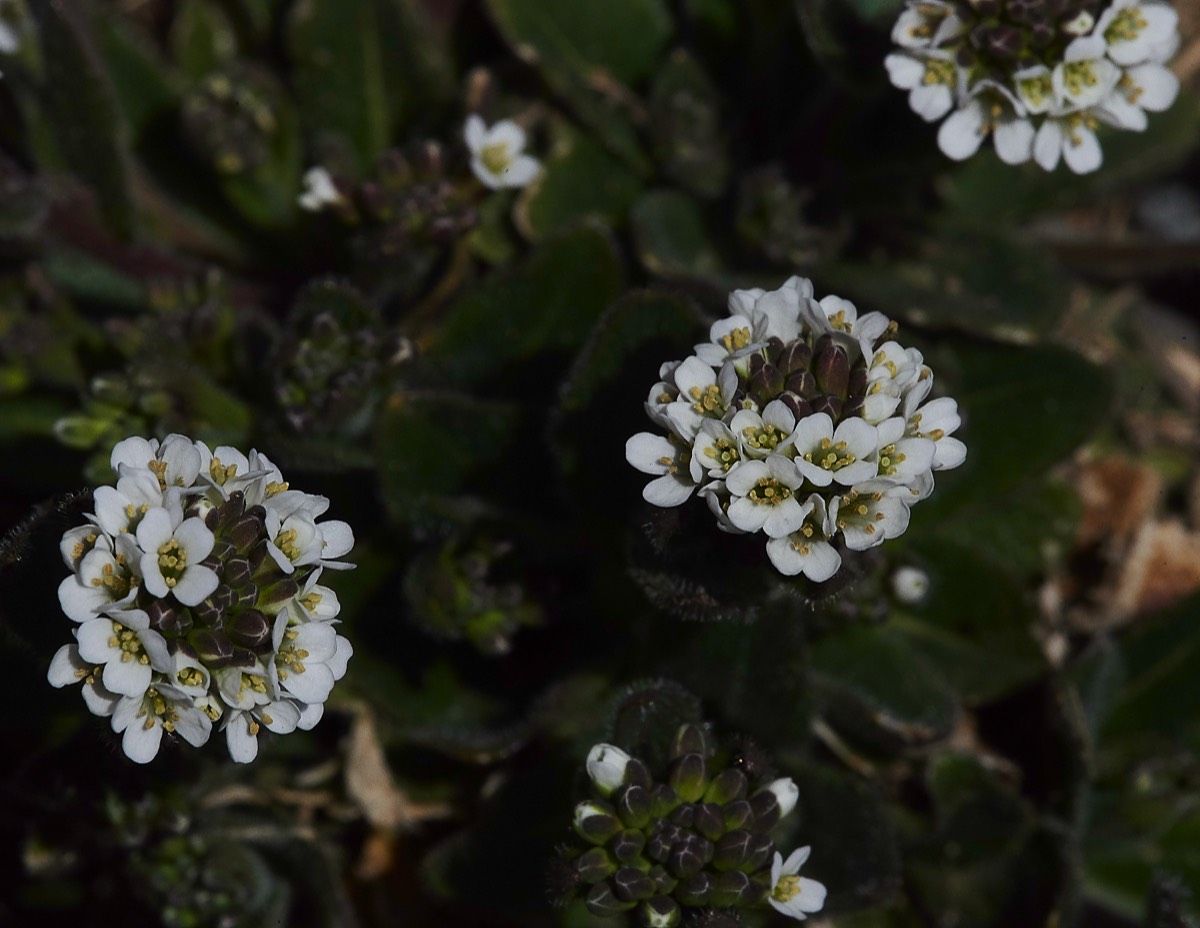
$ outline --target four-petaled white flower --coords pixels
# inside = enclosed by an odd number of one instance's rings
[[[897,50],[885,58],[885,67],[892,84],[909,92],[910,107],[927,122],[945,119],[938,132],[938,145],[947,156],[958,161],[973,156],[990,135],[1000,159],[1012,165],[1033,161],[1046,170],[1054,170],[1061,161],[1078,174],[1099,169],[1104,159],[1096,129],[1103,123],[1126,131],[1143,131],[1147,125],[1146,113],[1163,111],[1175,101],[1180,84],[1163,65],[1179,47],[1178,16],[1169,5],[1158,0],[1112,0],[1097,18],[1087,11],[1056,20],[1049,10],[1008,10],[1002,4],[984,5],[964,0],[910,0],[892,30]]]
[[[148,511],[138,526],[136,535],[138,543],[144,552],[140,563],[144,586],[153,596],[164,597],[171,593],[184,606],[197,606],[216,589],[220,581],[215,571],[201,562],[211,553],[215,542],[213,534],[199,517],[181,519],[181,514],[161,507]]]
[[[523,153],[526,145],[525,131],[512,120],[502,120],[489,128],[479,115],[472,114],[467,119],[464,129],[464,138],[471,156],[470,165],[472,172],[479,181],[491,189],[524,187],[534,180],[542,169],[537,159]]]
[[[793,851],[785,861],[779,852],[775,853],[771,871],[771,887],[766,901],[775,909],[785,915],[803,921],[810,914],[822,910],[826,896],[826,887],[817,881],[798,875],[801,867],[808,859],[811,848],[806,846]]]

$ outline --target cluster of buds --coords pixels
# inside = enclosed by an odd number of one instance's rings
[[[810,281],[795,276],[776,291],[738,290],[729,296],[730,317],[711,326],[709,343],[697,345],[693,357],[664,365],[645,405],[648,416],[668,434],[639,433],[627,441],[626,458],[635,468],[657,477],[642,492],[647,502],[666,507],[682,504],[697,490],[725,532],[766,534],[769,560],[784,575],[803,574],[816,583],[830,579],[842,565],[841,549],[864,551],[906,531],[912,506],[933,492],[933,471],[956,467],[965,460],[965,446],[951,435],[961,425],[956,402],[948,397],[927,401],[934,379],[920,352],[893,341],[897,326],[880,313],[858,314],[853,304],[832,295],[817,302]]]
[[[576,806],[573,828],[586,845],[561,851],[571,896],[582,896],[589,911],[600,918],[634,910],[640,924],[653,928],[680,925],[686,915],[697,915],[708,909],[758,908],[767,904],[800,920],[824,905],[825,886],[797,874],[810,849],[801,848],[784,861],[768,833],[795,808],[799,790],[789,778],[755,785],[740,768],[732,766],[719,769],[702,728],[684,724],[675,736],[666,781],[656,782],[646,764],[611,744],[597,744],[589,753],[586,766],[595,796]]]
[[[1164,64],[1178,49],[1177,14],[1167,3],[1153,0],[911,0],[893,29],[893,39],[901,50],[886,57],[886,65],[893,85],[910,91],[910,106],[930,123],[950,114],[939,130],[939,145],[947,156],[959,160],[972,156],[991,133],[999,158],[1016,165],[1033,159],[1046,170],[1053,170],[1062,159],[1076,174],[1094,171],[1103,161],[1095,130],[1102,123],[1124,130],[1144,131],[1148,113],[1166,110],[1178,95],[1179,81]]]
[[[334,628],[339,606],[335,593],[319,583],[323,570],[351,567],[338,559],[351,550],[354,536],[345,521],[316,521],[329,507],[329,499],[293,490],[266,456],[252,450],[248,457],[230,447],[210,448],[178,434],[161,442],[134,437],[118,443],[110,456],[117,483],[96,489],[88,524],[66,531],[59,548],[70,572],[58,589],[60,605],[75,625],[75,642],[62,647],[53,658],[47,678],[56,687],[82,682],[84,700],[93,714],[110,717],[127,756],[142,764],[156,757],[165,731],[198,746],[208,740],[214,722],[222,724],[232,758],[245,763],[256,757],[261,727],[281,734],[315,726],[335,683],[345,672],[352,646]]]
[[[267,72],[241,67],[230,71],[210,74],[185,99],[182,110],[183,129],[188,140],[200,155],[222,175],[244,175],[270,160],[280,126],[276,111],[279,105],[279,90]]]

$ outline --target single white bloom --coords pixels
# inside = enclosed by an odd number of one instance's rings
[[[966,24],[953,10],[952,6],[942,0],[911,0],[907,8],[900,16],[892,31],[892,39],[900,47],[910,49],[925,49],[939,46],[961,35],[966,30]]]
[[[643,498],[651,504],[665,508],[680,505],[690,497],[696,486],[696,481],[692,479],[690,464],[691,451],[686,442],[673,435],[669,437],[646,432],[633,435],[626,443],[626,460],[639,471],[658,476],[643,489]]]
[[[611,744],[602,743],[592,747],[585,762],[588,775],[596,787],[606,797],[622,785],[627,765],[631,759],[628,754]]]
[[[119,442],[110,454],[110,463],[115,473],[122,474],[121,466],[150,470],[157,478],[160,488],[164,490],[169,487],[189,488],[195,484],[201,469],[201,455],[194,443],[184,435],[172,433],[160,444],[157,439],[145,439],[134,436]]]
[[[1095,35],[1106,43],[1108,56],[1116,63],[1128,66],[1154,60],[1155,49],[1171,41],[1178,33],[1178,13],[1168,4],[1145,2],[1141,0],[1114,0],[1096,24]]]
[[[836,574],[841,565],[841,556],[828,540],[828,513],[825,499],[814,492],[803,505],[805,512],[805,521],[797,531],[783,538],[771,539],[766,546],[768,557],[779,572],[787,576],[804,575],[814,582],[824,582]]]
[[[103,666],[102,681],[105,688],[111,692],[128,697],[141,696],[150,686],[153,672],[168,673],[174,668],[165,638],[149,627],[149,615],[142,610],[130,609],[110,615],[99,616],[82,623],[77,630],[79,653],[83,660],[95,666]]]
[[[856,485],[845,494],[832,500],[830,504],[830,519],[843,537],[847,548],[858,551],[865,550],[904,533],[909,525],[910,513],[906,500],[911,494],[907,487],[897,487],[885,481],[875,480]]]
[[[307,211],[318,212],[328,206],[337,206],[346,201],[337,188],[328,170],[319,166],[314,166],[306,171],[302,178],[303,189],[297,200],[299,206]]]
[[[806,846],[795,850],[785,861],[779,852],[775,853],[771,871],[771,888],[768,898],[769,904],[784,915],[800,920],[806,919],[807,915],[819,911],[823,908],[827,891],[825,886],[817,881],[797,875],[809,856],[811,848]]]
[[[1075,110],[1088,108],[1102,102],[1116,85],[1121,76],[1121,69],[1105,57],[1106,46],[1103,38],[1096,36],[1075,38],[1065,49],[1063,59],[1052,71],[1052,83],[1059,105]]]
[[[348,660],[353,651],[348,640],[337,634],[330,623],[310,622],[289,625],[289,611],[285,609],[279,613],[273,628],[272,645],[275,660],[270,667],[272,688],[283,691],[305,704],[325,702],[337,680],[344,676]]]
[[[671,429],[690,441],[694,439],[703,421],[707,418],[722,419],[728,410],[738,386],[738,378],[733,362],[727,362],[719,371],[715,371],[698,357],[692,356],[682,362],[674,372],[675,384],[679,393],[678,399],[666,405],[665,410]]]
[[[878,478],[909,486],[921,475],[932,469],[936,450],[935,441],[920,437],[905,437],[907,423],[903,417],[897,416],[880,423],[877,428],[878,446],[874,458],[878,465]]]
[[[201,746],[207,741],[211,731],[211,720],[204,712],[194,706],[187,694],[168,684],[156,683],[142,694],[122,698],[114,711],[111,724],[114,732],[123,733],[122,749],[129,758],[139,764],[148,763],[157,755],[164,731],[178,734],[195,747]]]
[[[812,302],[813,288],[811,282],[802,277],[792,277],[776,290],[767,292],[751,291],[737,291],[746,294],[760,293],[752,303],[747,305],[744,313],[754,322],[756,332],[761,332],[764,339],[778,338],[786,344],[795,340],[803,330],[801,321],[802,307],[808,308]],[[810,310],[810,315],[824,317],[819,309]],[[746,297],[738,302],[749,302]]]
[[[993,135],[997,155],[1007,164],[1022,164],[1031,157],[1034,130],[1019,100],[1006,88],[992,80],[982,80],[974,87],[970,99],[946,119],[939,130],[938,143],[943,153],[955,160],[964,160],[974,155],[989,134]]]
[[[1047,171],[1055,170],[1061,158],[1073,172],[1079,174],[1089,173],[1098,169],[1102,163],[1102,152],[1095,130],[1098,126],[1098,120],[1089,112],[1078,112],[1059,118],[1047,118],[1038,130],[1034,145],[1034,157],[1038,164]]]
[[[66,531],[60,541],[60,553],[67,568],[76,573],[84,556],[97,547],[111,551],[113,542],[111,538],[105,534],[95,524],[87,524]]]
[[[679,400],[679,391],[674,381],[675,373],[681,365],[682,361],[667,362],[660,366],[659,373],[660,380],[650,389],[644,408],[648,416],[654,423],[667,430],[673,429],[667,410],[670,404]]]
[[[912,110],[928,122],[934,122],[942,118],[954,107],[956,90],[959,82],[959,70],[950,53],[942,51],[922,52],[920,57],[902,53],[889,54],[885,59],[885,66],[892,84],[898,88],[909,90],[909,104]]]
[[[1171,70],[1157,63],[1147,63],[1127,69],[1110,95],[1095,110],[1095,115],[1100,119],[1119,128],[1132,131],[1144,131],[1149,123],[1145,112],[1162,112],[1169,108],[1178,96],[1180,85],[1179,80]]]
[[[956,468],[964,462],[966,457],[966,446],[959,440],[951,437],[961,424],[961,417],[955,400],[948,397],[940,397],[910,411],[907,400],[905,406],[907,436],[932,440],[935,446],[932,470],[944,470]]]
[[[781,455],[771,454],[765,461],[749,460],[730,472],[725,483],[732,497],[727,514],[732,523],[744,532],[764,531],[771,538],[783,537],[799,529],[806,514],[795,496],[804,480],[791,462]]]
[[[817,487],[825,487],[834,482],[847,486],[873,478],[877,472],[877,465],[872,459],[878,447],[877,430],[863,419],[851,417],[844,420],[834,429],[832,420],[826,413],[817,413],[806,417],[798,423],[790,439],[797,455],[793,461],[800,474],[810,483]]]
[[[712,324],[710,328],[710,342],[694,345],[695,356],[718,370],[728,361],[734,361],[739,374],[746,375],[749,355],[762,347],[763,338],[762,331],[765,327],[761,318],[757,325],[744,315],[736,314]]]
[[[141,578],[141,565],[142,552],[133,536],[125,534],[111,540],[100,541],[80,559],[76,573],[65,577],[58,587],[59,602],[65,614],[75,622],[83,622],[93,618],[103,609],[118,608],[131,602],[136,595]]]
[[[304,587],[284,606],[291,609],[291,617],[300,622],[334,622],[340,612],[340,602],[335,591],[318,583],[324,569],[319,566],[306,577]]]
[[[465,123],[464,137],[471,156],[471,170],[481,183],[492,189],[523,187],[532,182],[541,170],[540,163],[533,157],[523,154],[526,142],[525,132],[514,122],[505,119],[489,128],[478,115],[472,114]]]
[[[220,446],[210,450],[204,442],[196,441],[194,445],[199,453],[201,460],[199,478],[202,483],[215,491],[218,500],[227,500],[233,492],[246,492],[255,482],[269,472],[262,470],[254,470],[251,466],[248,458],[237,449],[230,446]]]
[[[277,509],[267,508],[265,521],[268,538],[268,552],[283,571],[290,574],[298,567],[317,564],[332,569],[346,569],[354,566],[348,563],[332,560],[349,552],[353,545],[353,534],[348,524],[339,520],[328,520],[318,524],[310,510],[301,508],[282,519]]]
[[[752,410],[739,410],[730,421],[728,428],[738,443],[741,452],[746,458],[763,460],[770,454],[787,454],[791,446],[790,438],[796,427],[796,418],[786,404],[778,400],[773,400],[759,413]]]
[[[225,714],[223,727],[230,756],[236,763],[249,763],[256,758],[258,751],[257,737],[262,727],[279,734],[286,734],[295,730],[299,725],[301,714],[296,705],[288,699],[270,702],[250,709],[233,709]]]
[[[730,427],[721,421],[709,419],[703,422],[692,450],[690,462],[690,474],[694,483],[701,484],[707,475],[708,479],[724,480],[728,473],[742,461],[741,443]]]
[[[893,593],[900,602],[907,604],[921,603],[927,595],[930,583],[928,575],[924,570],[910,566],[904,566],[896,570],[891,576],[891,586]]]
[[[81,656],[77,643],[61,646],[54,656],[49,667],[47,677],[49,683],[56,688],[82,683],[82,693],[85,703],[92,714],[103,717],[111,717],[122,697],[104,687],[101,680],[102,668],[84,660]]]
[[[215,541],[214,536],[201,519],[194,517],[181,521],[167,509],[159,508],[148,511],[137,528],[137,541],[144,552],[140,561],[144,588],[154,596],[165,597],[171,592],[182,605],[194,606],[206,599],[218,586],[219,580],[216,572],[201,563],[212,551]]]
[[[140,521],[150,509],[163,507],[164,501],[158,477],[146,467],[132,467],[123,463],[119,465],[120,476],[115,486],[101,486],[95,489],[93,496],[96,523],[110,536],[115,536],[128,532],[135,532]]]

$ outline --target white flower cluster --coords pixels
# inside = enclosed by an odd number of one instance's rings
[[[354,541],[350,526],[338,520],[316,521],[329,507],[329,499],[291,489],[268,457],[252,450],[248,457],[232,447],[214,448],[174,433],[161,442],[135,437],[119,442],[110,455],[117,485],[97,488],[88,524],[66,531],[59,548],[70,573],[59,586],[59,602],[74,626],[75,642],[61,647],[51,662],[47,679],[56,687],[82,682],[84,700],[92,713],[109,718],[127,756],[140,764],[155,758],[165,730],[198,747],[207,741],[214,723],[221,723],[232,759],[248,763],[258,754],[257,734],[263,726],[279,734],[315,726],[335,682],[344,675],[353,648],[334,629],[340,606],[335,592],[319,583],[323,570],[352,567],[336,559],[350,552]]]
[[[920,352],[892,340],[897,327],[879,312],[859,316],[853,304],[834,295],[815,301],[810,281],[795,276],[776,291],[738,290],[729,297],[730,316],[712,325],[709,342],[695,346],[695,354],[684,361],[664,364],[645,405],[648,415],[667,434],[639,433],[627,441],[626,458],[637,470],[657,476],[643,490],[646,501],[664,508],[681,504],[698,491],[724,531],[738,533],[765,532],[769,560],[784,575],[803,574],[815,582],[830,579],[842,565],[839,547],[862,551],[906,531],[910,507],[933,491],[933,471],[957,467],[965,460],[966,447],[952,435],[961,423],[954,399],[929,399],[933,377]]]
[[[908,91],[911,108],[929,123],[946,117],[937,135],[940,148],[949,157],[960,161],[974,155],[990,133],[999,158],[1012,165],[1032,160],[1050,172],[1063,160],[1077,174],[1099,169],[1103,156],[1095,131],[1101,123],[1123,130],[1145,131],[1148,113],[1169,109],[1179,92],[1179,79],[1163,64],[1173,56],[1180,42],[1177,13],[1167,3],[1156,0],[1114,0],[1106,4],[1090,0],[910,0],[891,34],[901,51],[889,55],[884,63],[894,86]]]

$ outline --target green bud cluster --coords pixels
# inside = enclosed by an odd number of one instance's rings
[[[1052,68],[1061,60],[1065,46],[1078,36],[1068,29],[1084,13],[1096,19],[1106,4],[1099,0],[957,0],[956,12],[968,26],[965,41],[958,51],[958,63],[963,67],[980,69],[982,77],[994,71],[1002,75],[1012,74],[1014,62],[1019,69],[1042,64]]]
[[[763,906],[771,887],[771,865],[777,850],[769,832],[790,809],[781,808],[775,791],[765,783],[752,783],[743,770],[718,763],[702,728],[690,724],[682,726],[674,738],[665,777],[656,780],[644,762],[621,753],[625,765],[619,786],[593,778],[594,797],[580,803],[575,809],[575,831],[584,844],[560,851],[569,873],[555,875],[565,898],[583,898],[589,911],[600,918],[630,911],[647,928],[680,925],[685,915],[698,916],[701,911]]]

